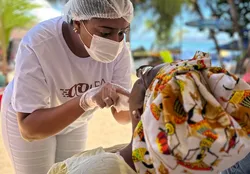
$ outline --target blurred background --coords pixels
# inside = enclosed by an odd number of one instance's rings
[[[164,62],[169,62],[179,59],[188,59],[192,57],[197,50],[210,53],[214,66],[224,66],[231,72],[241,75],[245,73],[245,69],[242,67],[244,62],[250,55],[250,50],[248,46],[250,34],[250,2],[247,0],[132,0],[135,8],[135,17],[131,27],[130,33],[127,35],[127,39],[130,43],[134,62],[134,69],[143,64],[158,64]],[[16,4],[22,4],[19,6],[1,8],[0,13],[1,18],[0,21],[0,69],[3,75],[7,77],[6,82],[11,81],[15,62],[15,56],[20,40],[31,27],[42,21],[61,15],[63,11],[63,7],[67,0],[25,0],[26,4],[21,0],[9,0]],[[0,7],[4,5],[5,0],[0,0]]]
[[[133,71],[141,65],[148,64],[154,65],[165,62],[170,62],[180,59],[191,59],[197,50],[210,53],[212,60],[213,66],[223,66],[230,72],[235,73],[239,76],[250,76],[250,70],[249,66],[250,52],[249,42],[250,36],[250,0],[131,0],[135,8],[135,17],[130,30],[126,37],[127,41],[130,42],[133,60]],[[20,41],[27,31],[39,22],[62,15],[63,7],[67,0],[0,0],[0,90],[0,98],[6,84],[13,78],[16,52]],[[106,116],[110,113],[107,111],[103,111],[96,114],[98,119],[94,118],[91,122],[90,131],[91,137],[88,143],[88,148],[98,147],[101,141],[103,146],[108,146],[119,143],[127,143],[130,139],[130,125],[117,127],[117,125],[112,118]],[[0,143],[0,156],[4,156],[0,160],[0,173],[11,173],[11,169],[3,148]],[[109,129],[103,129],[106,124]],[[102,134],[107,136],[100,136],[100,130]],[[108,117],[109,123],[105,122]],[[112,138],[108,136],[112,134]]]

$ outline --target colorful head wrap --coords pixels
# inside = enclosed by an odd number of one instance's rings
[[[133,159],[138,173],[143,174],[152,174],[185,173],[189,174],[218,173],[230,167],[238,161],[244,158],[250,151],[250,141],[249,137],[250,133],[250,86],[242,80],[220,67],[211,67],[211,60],[208,54],[201,52],[197,52],[194,57],[190,60],[173,63],[162,68],[152,82],[146,93],[144,103],[144,111],[140,121],[134,133],[133,142]]]

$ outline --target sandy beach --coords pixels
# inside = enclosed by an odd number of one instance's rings
[[[90,149],[102,146],[103,147],[110,147],[114,145],[120,144],[129,143],[132,135],[131,128],[131,124],[125,125],[121,125],[116,122],[111,113],[109,109],[105,109],[101,110],[98,110],[90,121],[89,124],[88,138],[87,145],[87,149]],[[10,164],[9,159],[3,145],[1,134],[0,135],[0,174],[14,174],[14,173]],[[132,76],[132,81],[135,82],[136,78],[135,76]],[[1,131],[1,126],[0,129]]]
[[[125,125],[121,125],[116,122],[110,112],[110,110],[104,109],[105,110],[100,110],[95,113],[93,118],[91,119],[89,125],[89,133],[88,131],[89,137],[87,143],[87,149],[90,149],[95,148],[101,146],[105,147],[109,147],[118,144],[122,144],[127,143],[130,141],[131,133],[131,124]],[[9,160],[4,148],[2,141],[2,137],[0,137],[0,174],[13,174],[12,168],[10,164]]]

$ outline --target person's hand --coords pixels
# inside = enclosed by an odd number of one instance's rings
[[[110,83],[108,83],[103,86],[93,88],[89,90],[83,94],[80,100],[80,106],[84,109],[82,110],[87,111],[95,108],[96,107],[104,108],[107,107],[115,106],[119,100],[119,94],[125,95],[125,96],[129,97],[130,94],[129,91],[122,87],[118,85]]]

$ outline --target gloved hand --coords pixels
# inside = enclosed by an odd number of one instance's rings
[[[113,106],[116,110],[117,112],[124,111],[129,111],[129,102],[128,104],[129,97],[122,94],[118,93],[119,98],[117,104]]]
[[[122,102],[123,102],[122,106],[124,103],[124,97],[128,98],[130,94],[129,91],[118,85],[110,83],[108,83],[103,86],[98,87],[90,89],[81,96],[80,103],[79,103],[85,112],[86,111],[93,109],[96,107],[100,107],[101,108],[114,106],[115,107],[117,106],[116,110],[117,109],[121,108],[121,104],[122,103],[118,104],[118,102]],[[124,95],[120,98],[123,100],[118,100],[120,99],[119,95]]]

